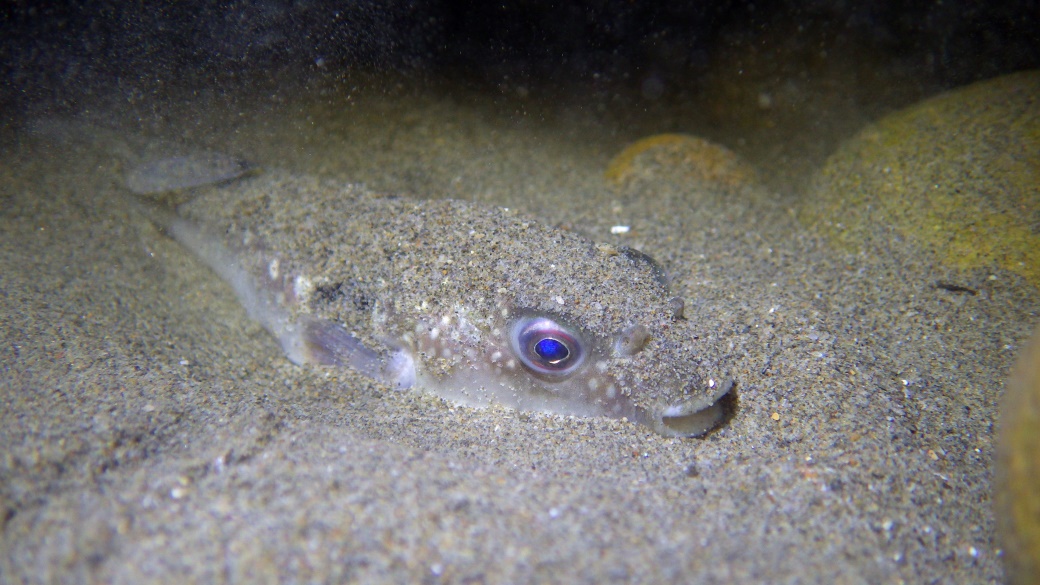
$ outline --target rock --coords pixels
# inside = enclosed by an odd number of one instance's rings
[[[854,250],[874,250],[906,241],[914,250],[934,253],[941,263],[965,270],[977,269],[1010,271],[1040,287],[1040,99],[1040,71],[1028,71],[998,78],[951,91],[890,115],[860,132],[830,157],[817,176],[800,219],[825,233],[834,244]]]
[[[1014,585],[1040,583],[1040,481],[1040,405],[1040,329],[1038,329],[1025,355],[1020,359],[1014,376],[1009,384],[1002,403],[994,487],[994,506],[999,537],[1003,548],[1007,582]]]
[[[753,167],[727,148],[698,137],[681,134],[659,134],[638,140],[624,149],[611,160],[605,172],[606,181],[616,187],[623,187],[648,176],[659,174],[674,174],[676,178],[686,183],[718,189],[733,189],[757,183],[757,173]]]

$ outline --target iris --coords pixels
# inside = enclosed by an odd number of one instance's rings
[[[546,337],[537,342],[535,346],[535,351],[539,357],[551,364],[556,364],[566,359],[570,354],[568,347],[562,342],[556,339],[550,337]]]

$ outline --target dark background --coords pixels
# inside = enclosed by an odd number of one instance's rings
[[[253,2],[7,2],[3,7],[0,41],[3,81],[0,103],[8,114],[28,108],[73,107],[101,91],[141,97],[197,86],[232,90],[325,82],[371,71],[462,82],[479,88],[521,83],[526,90],[543,86],[584,88],[609,86],[640,91],[648,99],[694,91],[725,62],[736,73],[746,66],[760,76],[824,75],[828,58],[842,67],[861,58],[884,77],[918,85],[916,93],[925,93],[1040,65],[1040,2],[1033,0],[1003,2],[785,1],[646,2],[637,0],[465,2],[270,0]]]

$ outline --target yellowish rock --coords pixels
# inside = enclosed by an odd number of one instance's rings
[[[1013,585],[1040,583],[1040,329],[1035,333],[1029,349],[1020,361],[1002,402],[994,490],[995,515],[1007,573],[1007,582]]]
[[[800,218],[848,249],[868,249],[892,233],[936,254],[942,262],[964,269],[982,268],[1010,270],[1040,287],[1040,98],[1040,71],[1029,71],[982,82],[944,94],[888,116],[865,129],[839,149],[821,169]]]
[[[682,180],[692,184],[714,188],[735,188],[757,183],[757,173],[753,167],[727,148],[698,137],[682,134],[658,134],[637,141],[628,146],[612,159],[605,172],[606,181],[616,187],[623,187],[632,181],[661,174],[675,174]]]

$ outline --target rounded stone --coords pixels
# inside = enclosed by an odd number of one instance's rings
[[[1004,553],[1004,562],[1009,584],[1040,583],[1040,382],[1040,329],[1038,329],[1027,351],[1020,360],[1002,401],[994,487],[994,504],[998,533]]]
[[[634,181],[663,174],[671,174],[687,183],[716,188],[736,188],[757,183],[757,174],[754,168],[740,157],[725,147],[698,137],[682,134],[659,134],[638,140],[625,148],[611,160],[604,174],[607,182],[616,187],[623,187]]]
[[[830,157],[816,177],[800,217],[843,248],[867,250],[897,242],[908,242],[913,250],[933,252],[942,263],[965,269],[1009,270],[1040,287],[1040,71],[1028,71],[981,82],[940,95],[890,115],[867,127]]]

